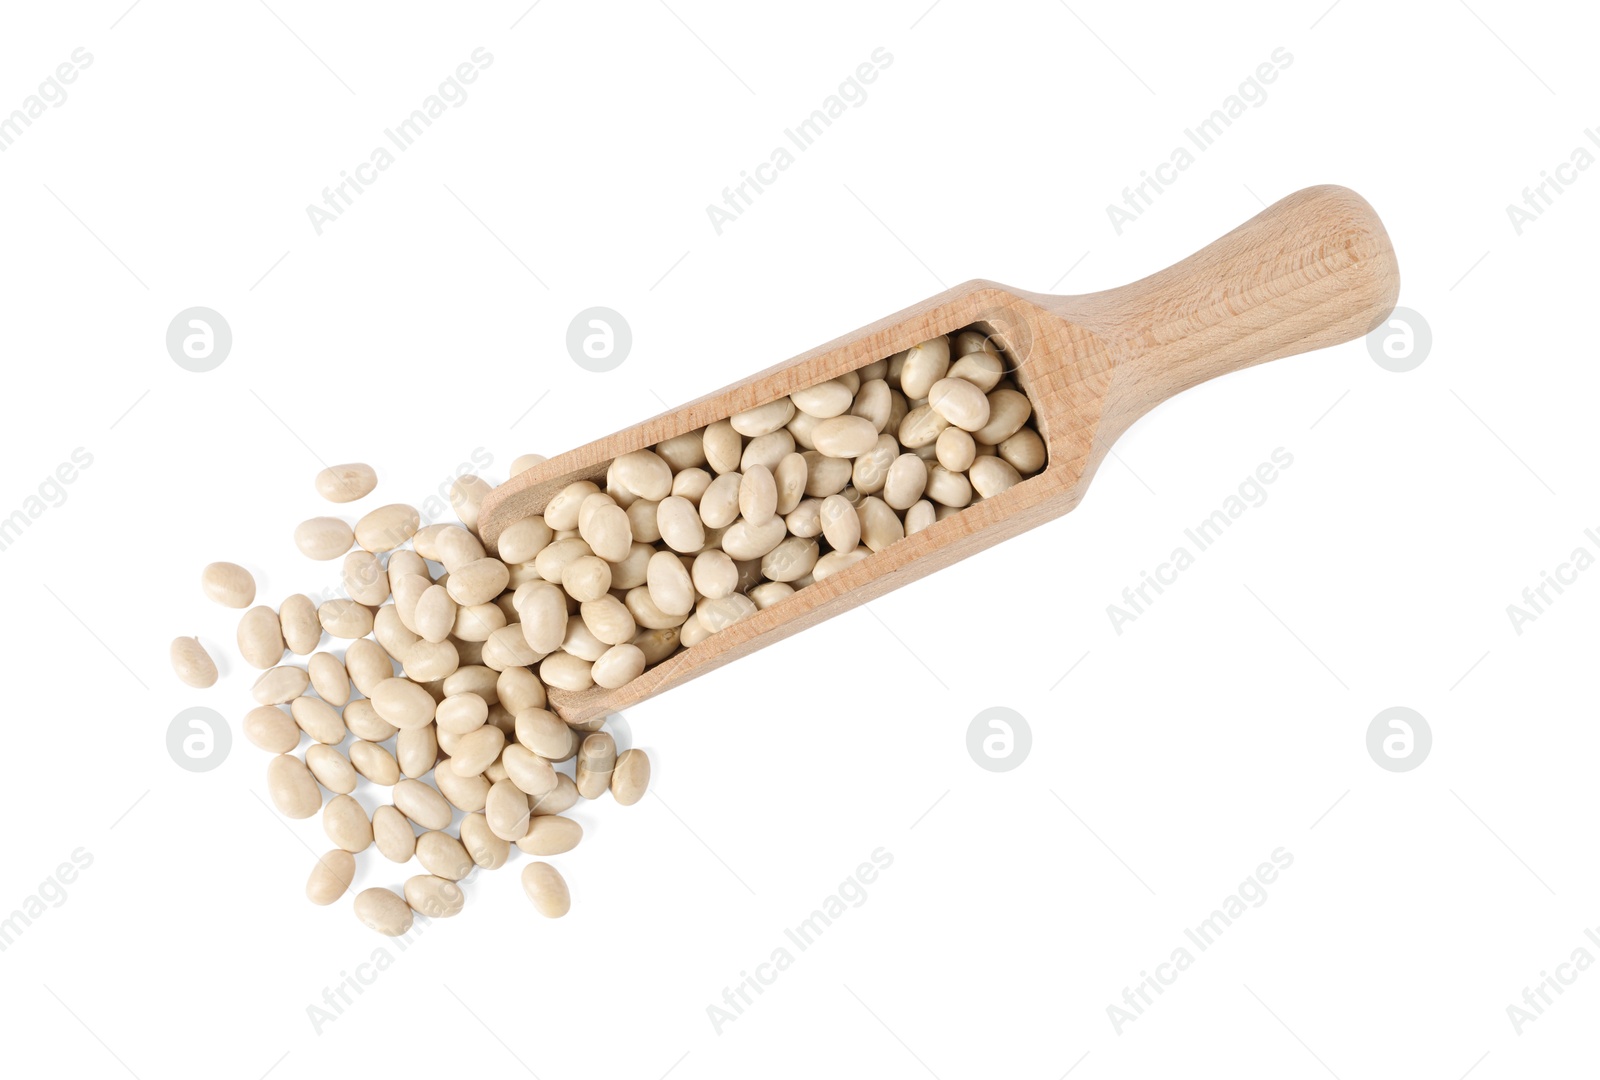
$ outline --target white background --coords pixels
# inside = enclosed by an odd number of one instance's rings
[[[447,13],[430,4],[115,2],[6,8],[0,42],[0,111],[14,109],[80,45],[94,62],[0,157],[6,393],[0,517],[82,446],[94,464],[6,551],[9,761],[0,914],[24,903],[76,848],[94,861],[0,957],[8,1056],[85,1075],[285,1077],[472,1070],[543,1077],[1028,1076],[1519,1077],[1592,1068],[1600,973],[1586,973],[1519,1035],[1505,1010],[1600,927],[1593,661],[1600,573],[1586,573],[1519,636],[1505,610],[1596,528],[1592,263],[1600,172],[1586,173],[1518,236],[1504,209],[1581,144],[1594,115],[1593,18],[1578,5],[1415,3],[1112,4],[1101,0],[794,5],[491,3]],[[238,731],[252,674],[232,654],[234,614],[201,597],[198,570],[215,558],[249,565],[267,603],[335,583],[291,545],[320,462],[374,462],[382,501],[423,501],[481,446],[497,483],[520,452],[556,454],[975,276],[1055,293],[1111,288],[1179,259],[1296,188],[1331,181],[1358,189],[1383,215],[1402,264],[1402,302],[1432,324],[1433,350],[1415,371],[1383,371],[1360,341],[1223,378],[1161,406],[1128,431],[1075,514],[628,712],[632,737],[655,761],[655,794],[633,808],[583,804],[584,844],[557,861],[574,894],[567,919],[537,918],[510,868],[472,879],[467,910],[404,950],[302,894],[319,821],[286,822],[264,805],[264,757]],[[319,237],[304,212],[480,45],[495,59],[455,107]],[[1105,610],[1281,446],[1294,465],[1145,615],[1116,634]],[[704,213],[880,45],[894,58],[868,93],[720,236]],[[1268,93],[1119,237],[1105,211],[1280,46],[1294,57]],[[1253,908],[1120,1035],[1106,1011],[1279,846],[1295,860]],[[720,1034],[706,1011],[880,846],[895,860],[853,908]],[[232,754],[212,773],[182,771],[165,749],[168,722],[190,705],[215,707],[234,723]],[[620,369],[597,376],[566,356],[566,324],[592,304],[624,313],[635,345]],[[225,315],[235,344],[215,372],[190,374],[166,355],[166,324],[195,304]],[[1425,715],[1435,744],[1414,772],[1380,770],[1365,749],[1368,722],[1395,704]],[[991,705],[1026,716],[1033,752],[1014,772],[980,770],[965,750],[968,722]],[[193,692],[174,680],[165,654],[175,634],[197,634],[227,661],[218,687]],[[382,946],[394,962],[320,1034],[306,1009]],[[367,854],[357,885],[398,884],[408,872]]]

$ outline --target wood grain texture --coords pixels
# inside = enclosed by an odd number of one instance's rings
[[[549,498],[576,479],[602,480],[611,460],[868,364],[936,336],[978,323],[994,334],[1014,366],[1017,384],[1030,397],[1049,458],[1043,472],[899,542],[670,657],[618,690],[548,691],[553,711],[573,723],[625,708],[1072,510],[1116,438],[1152,406],[1202,381],[1258,363],[1356,339],[1382,323],[1393,309],[1399,286],[1398,267],[1388,235],[1372,207],[1349,189],[1321,185],[1292,194],[1189,258],[1135,283],[1093,294],[1061,297],[1024,292],[981,280],[963,284],[700,399],[538,465],[495,489],[480,508],[480,533],[491,551],[507,524],[541,512]]]

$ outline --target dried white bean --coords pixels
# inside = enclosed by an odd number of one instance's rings
[[[703,443],[706,462],[712,471],[718,474],[737,470],[743,444],[742,436],[732,425],[730,421],[724,420],[708,425],[703,434]],[[787,406],[792,409],[792,402]]]
[[[248,608],[254,601],[256,590],[255,580],[248,570],[236,564],[227,562],[213,562],[203,569],[201,577],[202,590],[209,599],[226,607],[238,609]]]
[[[767,465],[755,464],[742,474],[738,502],[739,512],[746,522],[753,526],[763,526],[772,520],[776,512],[778,495],[775,479]]]
[[[356,898],[354,909],[357,918],[370,929],[387,936],[398,937],[408,933],[412,925],[412,909],[403,898],[388,888],[374,887],[362,891]]]
[[[259,605],[248,610],[241,619],[237,630],[236,641],[241,655],[251,666],[263,670],[275,666],[282,657],[285,647],[278,615],[271,607]]]
[[[371,552],[385,552],[398,547],[412,537],[420,526],[420,517],[416,508],[403,504],[391,504],[372,510],[359,520],[354,527],[355,540],[363,548]]]
[[[868,451],[877,443],[878,432],[872,421],[859,417],[846,415],[824,420],[817,425],[812,433],[817,452],[826,457],[837,458],[853,458]]]
[[[951,352],[949,340],[943,336],[919,344],[908,351],[900,369],[899,382],[902,390],[908,398],[915,399],[926,397],[933,384],[944,377],[949,369]]]
[[[1029,418],[1032,411],[1031,404],[1026,396],[1015,390],[1000,388],[990,393],[987,398],[990,406],[990,414],[986,423],[972,434],[978,445],[993,446],[1003,442],[1018,432]]]
[[[178,637],[173,640],[169,649],[171,663],[175,673],[182,682],[194,688],[208,688],[216,683],[218,676],[218,671],[214,662],[196,637]]]
[[[350,463],[325,468],[316,475],[314,482],[317,493],[327,501],[341,503],[355,501],[371,493],[377,485],[376,473],[371,466],[361,463]]]
[[[784,427],[795,414],[795,402],[786,397],[735,414],[728,422],[731,429],[739,435],[755,437],[774,432]],[[707,453],[709,459],[711,451],[708,446]]]
[[[644,751],[635,748],[622,753],[617,759],[611,776],[611,789],[614,799],[622,806],[632,805],[638,802],[646,792],[650,778],[650,761]]]
[[[706,527],[714,529],[725,528],[738,518],[743,476],[737,470],[723,474],[713,479],[701,496],[697,504],[700,517]]]
[[[563,878],[555,868],[544,862],[534,862],[525,867],[521,875],[522,885],[529,900],[540,914],[550,918],[560,918],[569,912],[571,903],[569,890]]]
[[[350,525],[339,518],[323,516],[308,519],[295,528],[294,541],[297,547],[306,557],[321,561],[326,561],[338,558],[349,550],[355,538]]]
[[[332,904],[345,894],[354,878],[356,867],[354,856],[343,848],[335,848],[318,857],[306,884],[306,896],[312,903],[322,906]]]
[[[759,559],[775,548],[788,533],[784,520],[773,516],[761,525],[741,519],[728,528],[722,537],[721,548],[731,558],[737,561]]]
[[[835,551],[847,551],[853,549],[860,541],[860,519],[854,507],[844,495],[832,495],[823,501],[819,513],[823,535]]]
[[[989,498],[999,494],[1020,482],[1022,478],[1017,470],[1009,463],[997,456],[986,456],[975,459],[968,474],[971,485],[981,497]]]
[[[700,551],[705,544],[705,529],[698,508],[686,499],[675,496],[669,496],[660,502],[657,512],[658,527],[664,542],[675,551],[691,554]]]
[[[931,409],[952,425],[968,432],[980,430],[989,420],[990,408],[988,399],[979,387],[962,379],[947,377],[936,382],[928,393],[928,404]]]

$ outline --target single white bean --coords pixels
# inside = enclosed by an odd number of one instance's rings
[[[908,509],[905,516],[905,529],[908,536],[926,529],[936,523],[936,511],[933,503],[927,500],[921,500]]]
[[[589,495],[599,492],[600,488],[591,481],[586,480],[574,482],[563,489],[547,502],[542,518],[550,529],[560,531],[576,529],[578,521],[578,512],[582,503]]]
[[[972,487],[966,476],[960,473],[951,472],[938,464],[930,468],[926,492],[928,499],[937,504],[952,508],[961,508],[970,504],[972,497]]]
[[[647,574],[647,586],[651,600],[659,611],[668,615],[686,615],[694,608],[695,590],[689,571],[685,569],[682,559],[673,553],[664,551],[653,554],[650,559]]]
[[[990,415],[986,423],[972,434],[978,445],[993,446],[1003,442],[1018,432],[1028,420],[1032,411],[1031,404],[1026,396],[1015,390],[1000,387],[989,394]]]
[[[987,424],[990,414],[989,402],[983,391],[976,385],[959,378],[946,378],[937,381],[928,392],[928,406],[952,425],[966,431],[978,431]]]
[[[763,575],[772,582],[785,583],[798,580],[811,572],[820,554],[820,548],[815,540],[790,536],[783,540],[771,551],[763,557],[761,567]]]
[[[971,466],[975,458],[977,450],[975,442],[970,432],[951,426],[940,433],[934,445],[936,458],[939,464],[951,472],[964,472]]]
[[[854,396],[852,390],[842,381],[833,379],[793,393],[789,396],[796,408],[815,417],[826,419],[841,415],[850,409]]]
[[[666,461],[671,469],[676,472],[703,466],[707,464],[700,430],[696,430],[666,440],[653,447],[655,453]]]
[[[327,501],[341,503],[355,501],[371,493],[377,485],[377,477],[374,469],[369,465],[362,463],[350,463],[323,468],[316,476],[314,482],[317,493]]]
[[[263,670],[273,667],[282,658],[285,647],[278,615],[271,607],[259,605],[250,609],[242,616],[237,629],[236,642],[242,657],[253,667]]]
[[[420,516],[416,508],[403,504],[390,504],[370,511],[357,522],[354,528],[356,542],[363,548],[371,552],[386,552],[398,547],[412,537],[420,526]]]
[[[778,499],[777,487],[772,472],[764,465],[756,464],[743,473],[739,491],[739,512],[746,522],[754,526],[762,526],[772,520],[776,512]]]
[[[345,894],[354,878],[356,869],[355,857],[343,848],[335,848],[318,857],[306,884],[306,896],[312,903],[322,906],[332,904]]]
[[[554,532],[542,517],[528,517],[513,523],[502,532],[496,544],[499,557],[507,564],[518,564],[532,561],[543,548],[549,544],[554,536]]]
[[[618,688],[627,684],[644,672],[646,664],[645,654],[632,643],[620,643],[615,645],[592,664],[592,677],[596,685],[610,689]]]
[[[628,749],[618,757],[611,775],[611,790],[614,798],[621,806],[633,805],[643,798],[650,780],[650,760],[642,749]]]
[[[569,596],[581,602],[598,599],[606,594],[613,586],[613,577],[611,567],[605,560],[596,555],[586,555],[578,558],[567,564],[562,571],[561,586]]]
[[[847,551],[855,548],[860,541],[860,519],[853,505],[843,495],[831,495],[821,503],[820,513],[822,534],[835,551]]]
[[[404,935],[411,929],[413,919],[411,906],[400,896],[387,888],[373,887],[362,891],[356,898],[354,909],[357,918],[370,929],[386,936],[397,937]]]
[[[413,876],[403,884],[404,901],[415,912],[429,918],[446,918],[459,914],[465,903],[464,893],[456,882],[445,877],[430,874]]]
[[[670,495],[659,503],[657,514],[657,522],[663,541],[675,551],[692,554],[701,550],[705,544],[705,529],[698,509],[686,499]]]
[[[722,536],[721,548],[729,557],[737,561],[759,559],[778,545],[788,533],[784,520],[773,516],[763,524],[755,524],[745,520],[736,521]]]
[[[963,355],[953,363],[948,373],[948,377],[962,379],[974,384],[986,394],[994,389],[1004,375],[1005,367],[1004,359],[992,351],[973,351]]]
[[[727,419],[709,425],[703,432],[703,444],[706,461],[711,470],[718,474],[737,470],[743,444],[741,435]]]
[[[592,663],[560,650],[549,655],[539,664],[539,676],[546,685],[565,690],[576,692],[588,689],[593,685]]]
[[[256,585],[252,575],[244,568],[231,562],[212,562],[202,570],[201,583],[204,594],[214,602],[230,608],[241,609],[247,608],[253,603],[256,592]]]
[[[860,542],[873,552],[880,551],[904,536],[904,528],[899,516],[882,500],[874,496],[869,496],[855,509],[861,521]]]
[[[920,500],[926,487],[928,472],[926,463],[915,454],[906,453],[897,457],[888,470],[883,489],[883,499],[888,506],[898,511],[906,511]]]
[[[942,336],[919,344],[908,351],[901,365],[899,380],[902,391],[910,399],[925,398],[934,383],[945,377],[950,365],[950,344],[948,339]]]
[[[812,434],[818,453],[831,458],[853,458],[868,451],[877,443],[878,431],[872,422],[862,417],[844,415],[824,420],[817,425]]]
[[[998,444],[998,454],[1022,474],[1029,475],[1042,469],[1046,460],[1046,450],[1041,436],[1031,428],[1024,427],[1018,430],[1014,435]]]
[[[306,557],[321,561],[326,561],[338,558],[348,551],[355,538],[350,525],[339,518],[323,516],[308,519],[295,528],[294,541],[297,547]]]
[[[696,556],[691,573],[694,586],[701,595],[714,600],[730,595],[738,585],[738,571],[729,555],[722,551],[705,551]]]
[[[728,422],[731,429],[739,435],[754,437],[777,431],[788,423],[795,413],[795,403],[790,397],[785,397],[735,414]],[[709,446],[706,451],[709,458],[711,452]]]
[[[746,472],[758,465],[764,466],[770,471],[775,470],[779,462],[788,455],[795,452],[796,444],[792,435],[785,429],[750,440],[741,456],[740,471]]]
[[[664,459],[650,449],[633,451],[618,458],[614,462],[617,477],[624,487],[638,497],[650,500],[661,500],[670,493],[673,476],[672,468]]]
[[[194,688],[207,688],[215,684],[219,675],[215,663],[196,637],[178,637],[173,640],[169,649],[171,663],[175,673],[182,682]]]
[[[730,471],[714,478],[702,494],[697,505],[702,522],[708,528],[716,529],[725,528],[738,518],[739,502],[742,489],[743,475],[737,471]]]
[[[525,867],[521,874],[521,880],[525,893],[537,912],[548,918],[558,918],[567,914],[571,907],[570,893],[565,881],[555,868],[544,862],[534,862]]]

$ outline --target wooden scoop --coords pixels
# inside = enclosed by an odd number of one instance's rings
[[[508,524],[539,513],[564,486],[583,479],[601,482],[611,460],[867,365],[926,340],[976,324],[999,343],[1032,407],[1048,456],[1044,471],[898,542],[667,658],[621,688],[570,692],[549,688],[550,708],[569,722],[581,722],[625,708],[1074,509],[1114,441],[1140,416],[1162,401],[1207,379],[1259,363],[1352,340],[1379,326],[1393,309],[1400,281],[1390,239],[1373,208],[1356,193],[1338,186],[1318,186],[1290,195],[1194,255],[1156,274],[1120,288],[1079,296],[1053,296],[1015,290],[983,280],[970,281],[724,389],[540,464],[493,490],[480,509],[479,532],[491,552]]]

